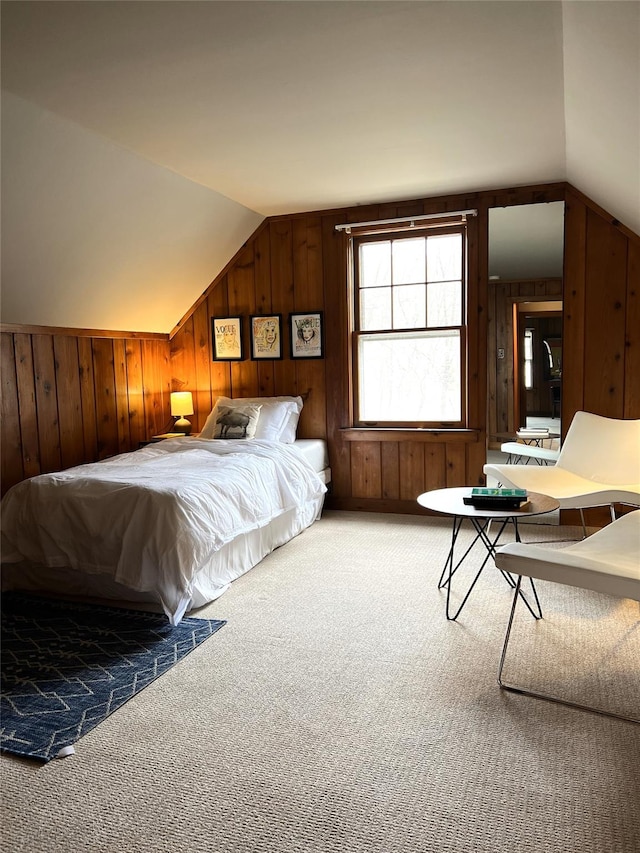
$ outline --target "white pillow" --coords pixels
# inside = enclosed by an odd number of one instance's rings
[[[217,416],[216,411],[218,406],[234,407],[251,404],[260,406],[260,414],[254,438],[291,443],[295,441],[298,421],[303,405],[302,397],[283,396],[279,397],[234,398],[219,397],[200,434],[201,438],[213,438]]]
[[[234,402],[250,403],[262,406],[258,427],[255,437],[279,441],[283,443],[293,443],[296,438],[296,432],[299,419],[303,406],[303,401],[301,397],[285,396],[278,396],[274,397],[236,398]],[[267,417],[266,412],[271,412],[273,417],[272,421]]]
[[[259,419],[261,406],[250,405],[234,406],[216,405],[214,411],[215,415],[212,438],[221,439],[251,439],[255,437],[256,429]]]

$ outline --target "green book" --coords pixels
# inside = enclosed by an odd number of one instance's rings
[[[527,503],[527,491],[523,489],[493,488],[472,488],[470,495],[462,497],[464,505],[470,505],[478,509],[483,509],[495,511],[514,509],[522,509]]]
[[[471,496],[478,498],[507,498],[524,500],[528,497],[526,489],[494,488],[483,488],[479,487],[472,489]]]

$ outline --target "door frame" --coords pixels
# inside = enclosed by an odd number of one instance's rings
[[[524,337],[527,318],[554,317],[563,318],[563,301],[550,299],[540,300],[528,298],[514,297],[512,306],[513,314],[513,348],[512,352],[513,364],[513,406],[514,424],[525,426],[527,417],[527,390],[524,386],[523,349],[520,344]],[[543,309],[539,307],[532,310],[522,310],[521,305],[528,304],[535,306],[549,306]]]

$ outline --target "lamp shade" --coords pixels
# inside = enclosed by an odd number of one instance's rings
[[[171,415],[179,417],[181,416],[193,414],[194,412],[192,394],[191,392],[172,392],[170,396]]]

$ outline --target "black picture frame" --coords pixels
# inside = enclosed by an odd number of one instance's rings
[[[269,314],[267,315],[251,315],[250,322],[251,360],[279,360],[283,358],[282,325],[282,314]]]
[[[311,311],[309,312],[294,312],[289,314],[290,351],[292,359],[320,359],[324,357],[324,327],[322,311]]]
[[[238,316],[231,317],[211,317],[212,341],[212,361],[242,361],[244,357],[243,352],[242,327],[242,317]]]

